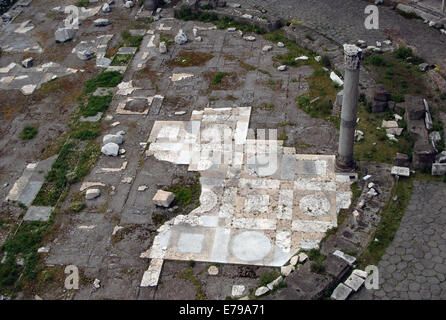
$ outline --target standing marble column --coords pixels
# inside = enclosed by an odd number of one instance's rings
[[[357,117],[358,94],[359,90],[359,79],[360,65],[362,53],[361,49],[354,45],[344,44],[345,75],[344,78],[343,100],[341,112],[341,118],[339,142],[337,161],[337,167],[341,170],[349,171],[354,168],[353,150],[354,144],[354,135]]]

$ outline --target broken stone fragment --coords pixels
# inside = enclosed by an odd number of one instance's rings
[[[299,263],[304,263],[308,258],[307,254],[306,254],[302,252],[303,253],[301,253],[298,255],[299,259]]]
[[[271,290],[272,290],[282,282],[283,278],[284,277],[280,276],[273,281],[268,284],[267,285],[268,289]]]
[[[126,1],[125,3],[125,7],[128,8],[132,8],[134,6],[134,2],[132,1]]]
[[[333,292],[331,296],[331,299],[336,300],[346,300],[352,291],[352,289],[342,283],[340,283]]]
[[[22,66],[25,68],[29,68],[33,66],[34,59],[31,57],[29,58],[28,58],[22,61]]]
[[[162,190],[158,190],[152,200],[153,201],[155,205],[167,208],[170,206],[173,201],[175,197],[173,193],[171,192],[166,191]]]
[[[293,256],[290,260],[290,264],[293,266],[295,266],[299,261],[299,256],[295,255],[297,256]]]
[[[286,276],[290,275],[294,268],[294,266],[292,265],[288,265],[286,266],[282,266],[281,268],[281,272],[282,276],[288,277]]]
[[[188,39],[187,36],[181,28],[178,33],[175,37],[175,43],[179,45],[181,45],[187,43]]]
[[[234,298],[238,298],[242,296],[246,288],[242,285],[233,285],[232,287],[231,296]]]
[[[73,31],[72,29],[64,28],[58,28],[55,33],[55,38],[56,42],[63,43],[65,42],[73,39]]]
[[[86,61],[92,58],[93,57],[93,53],[88,49],[84,50],[82,50],[78,52],[77,53],[78,58],[84,61]]]
[[[20,90],[24,95],[28,95],[32,94],[35,90],[37,86],[32,84],[27,85],[23,86]]]
[[[279,42],[278,41],[277,46],[281,48],[285,47],[285,44],[283,42]]]
[[[418,67],[419,67],[420,71],[425,72],[429,70],[429,64],[425,63],[421,63]]]
[[[101,195],[101,191],[99,189],[93,188],[95,189],[88,189],[86,192],[86,197],[85,195],[86,200],[91,200],[96,198],[100,196]]]
[[[262,49],[263,52],[267,52],[272,50],[274,48],[270,45],[265,45]]]
[[[102,10],[104,13],[108,13],[111,12],[110,5],[108,3],[104,3],[103,7],[102,5]]]
[[[286,65],[282,65],[278,67],[277,70],[280,71],[286,71],[287,70],[287,66]]]
[[[227,6],[233,8],[241,8],[241,4],[237,3],[228,3]]]
[[[46,247],[42,247],[38,249],[37,252],[40,253],[48,253],[50,249]]]
[[[148,186],[144,185],[142,185],[138,187],[138,191],[142,192],[146,190],[147,188],[148,190]]]
[[[210,266],[208,269],[208,274],[211,275],[218,275],[219,271],[217,267],[215,266]]]
[[[368,275],[367,272],[364,271],[359,269],[354,269],[356,270],[353,270],[352,274],[356,275],[364,279],[366,279]]]
[[[384,120],[382,122],[382,127],[385,128],[398,128],[398,123],[396,121],[392,120],[388,121]]]
[[[97,289],[99,289],[101,287],[100,283],[102,282],[98,279],[95,279],[93,283],[93,287]]]
[[[164,42],[160,42],[159,48],[159,52],[162,54],[168,53],[167,52],[167,47],[166,42],[162,41]]]
[[[371,198],[377,195],[378,195],[378,194],[374,188],[372,188],[367,192],[367,196]]]
[[[119,145],[123,143],[123,139],[122,135],[116,134],[117,135],[111,134],[106,134],[103,139],[103,143],[104,145],[110,143],[114,143]]]
[[[104,155],[111,156],[117,156],[119,152],[119,145],[115,143],[111,142],[106,144],[102,147],[101,151]]]
[[[94,20],[94,25],[98,27],[105,26],[109,25],[111,22],[107,19],[103,18],[99,18],[99,19]]]
[[[231,32],[235,32],[237,29],[235,27],[231,27],[226,29],[228,30],[226,31]]]
[[[255,295],[257,297],[261,296],[265,294],[271,290],[267,287],[263,286],[261,287],[260,287],[256,290]]]
[[[242,38],[247,41],[251,41],[251,42],[256,40],[256,37],[252,36],[246,36]]]

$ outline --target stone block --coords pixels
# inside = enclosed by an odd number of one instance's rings
[[[164,207],[168,208],[171,204],[173,201],[175,196],[174,195],[172,192],[162,191],[164,190],[158,190],[152,200],[153,201],[155,205]]]
[[[374,91],[373,98],[376,101],[384,102],[388,102],[390,99],[390,95],[387,91],[384,86],[380,85],[378,85],[375,89]]]
[[[397,153],[393,163],[395,166],[404,167],[409,167],[410,165],[410,158],[408,155],[401,153]]]
[[[346,300],[352,291],[352,289],[342,283],[340,284],[339,284],[333,292],[331,296],[331,299],[336,300]]]
[[[445,175],[446,173],[446,163],[433,163],[432,168],[432,175],[437,176]]]
[[[73,39],[73,31],[72,29],[64,28],[60,28],[56,30],[55,34],[55,38],[56,42],[64,43],[65,42]]]
[[[417,140],[414,146],[413,157],[413,168],[418,169],[422,169],[431,167],[433,162],[435,161],[436,152],[432,145],[426,140]]]
[[[411,120],[417,120],[424,119],[425,115],[425,107],[422,98],[419,97],[406,95],[404,104],[406,112],[405,115],[407,123]]]
[[[372,105],[372,113],[378,113],[386,111],[388,107],[388,102],[378,101],[375,100]]]
[[[354,274],[351,274],[344,283],[347,286],[354,290],[355,292],[359,290],[360,287],[364,284],[365,280],[365,279]]]

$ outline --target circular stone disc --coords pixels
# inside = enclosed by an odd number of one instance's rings
[[[326,196],[319,194],[315,194],[311,195],[308,195],[302,198],[299,202],[299,206],[303,213],[310,216],[321,216],[325,215],[329,212],[330,208],[330,203]]]
[[[251,231],[247,231],[241,233],[237,235],[232,239],[231,248],[233,255],[239,259],[243,261],[248,262],[256,261],[264,259],[270,252],[272,247],[270,239],[261,232]]]

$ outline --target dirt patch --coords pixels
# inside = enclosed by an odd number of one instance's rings
[[[191,51],[182,51],[177,58],[173,59],[168,62],[169,67],[183,67],[198,66],[202,66],[206,64],[209,60],[213,58],[213,55],[208,53],[197,52]]]
[[[237,88],[240,84],[238,80],[237,74],[234,72],[208,72],[204,74],[204,78],[209,82],[209,90],[232,90]]]

